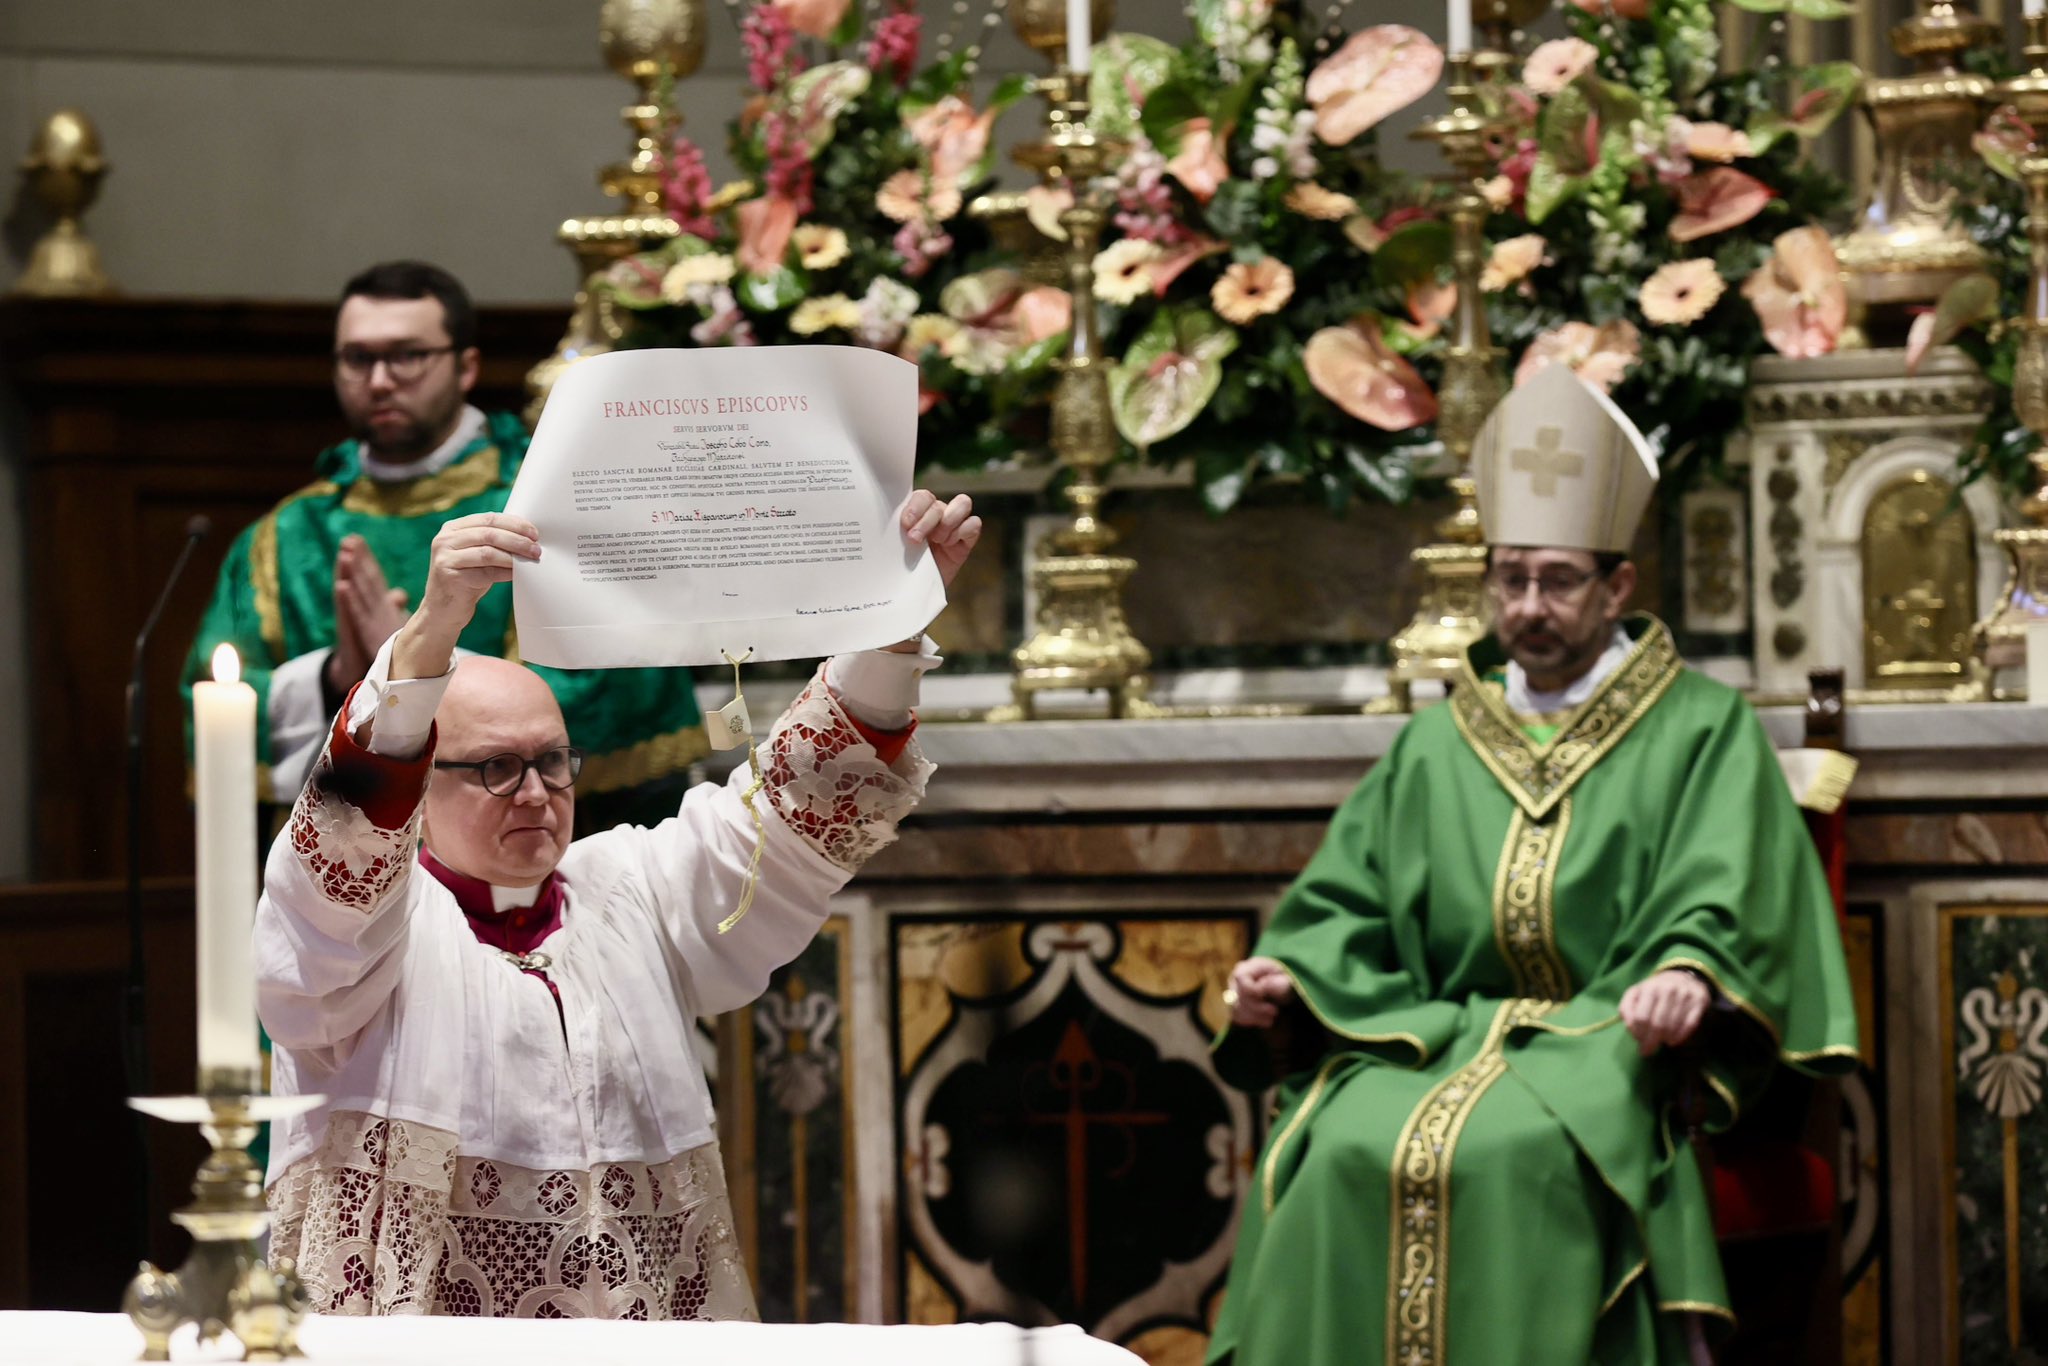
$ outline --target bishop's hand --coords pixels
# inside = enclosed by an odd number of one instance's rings
[[[1682,1045],[1692,1038],[1712,1000],[1712,990],[1701,977],[1682,969],[1664,969],[1626,990],[1619,1004],[1620,1019],[1638,1042],[1641,1054],[1648,1057],[1662,1047]]]
[[[514,565],[540,559],[539,531],[529,520],[506,513],[481,513],[454,519],[444,524],[433,540],[426,582],[420,606],[397,635],[393,650],[391,673],[393,679],[439,677],[451,667],[457,642],[472,618],[482,596],[495,584],[511,580]]]
[[[1232,1025],[1254,1028],[1269,1028],[1278,1017],[1279,1009],[1294,997],[1292,978],[1279,962],[1271,958],[1253,957],[1240,962],[1233,968],[1224,995],[1225,1004],[1230,1009]]]

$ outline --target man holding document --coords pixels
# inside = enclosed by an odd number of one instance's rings
[[[727,783],[696,787],[668,821],[569,840],[580,752],[539,676],[498,658],[455,658],[454,645],[487,589],[561,561],[589,586],[598,531],[577,531],[563,548],[520,512],[517,491],[510,510],[454,519],[436,536],[421,607],[384,647],[341,711],[270,861],[256,928],[260,1011],[277,1047],[275,1091],[325,1096],[319,1108],[277,1126],[269,1175],[277,1252],[294,1257],[317,1311],[724,1319],[756,1316],[725,1193],[708,1087],[691,1047],[691,1020],[750,1002],[823,923],[827,902],[917,803],[931,770],[912,737],[920,676],[939,662],[928,636],[832,656]],[[904,582],[949,584],[981,534],[968,498],[943,503],[919,489],[881,526],[872,496],[840,499],[871,545],[887,544]],[[564,504],[545,520],[576,525]]]

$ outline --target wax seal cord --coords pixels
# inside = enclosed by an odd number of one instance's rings
[[[759,868],[765,843],[765,823],[755,801],[765,788],[765,778],[762,772],[757,749],[748,731],[747,754],[753,781],[742,797],[754,822],[756,839],[738,908],[718,925],[718,933],[722,935],[734,928],[748,912],[754,900],[758,886]],[[735,702],[744,707],[740,666],[753,654],[751,648],[737,658],[722,649],[721,654],[734,669]]]

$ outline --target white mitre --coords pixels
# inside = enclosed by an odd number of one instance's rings
[[[1477,435],[1472,455],[1472,471],[1486,542],[1498,546],[1544,547],[1626,552],[1660,475],[1655,457],[1640,431],[1604,393],[1580,380],[1568,366],[1554,362],[1512,391],[1494,408]]]

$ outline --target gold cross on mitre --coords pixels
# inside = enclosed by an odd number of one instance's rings
[[[1585,462],[1583,455],[1562,449],[1564,434],[1559,426],[1544,426],[1535,434],[1535,447],[1523,447],[1511,451],[1512,468],[1531,475],[1533,496],[1549,498],[1557,495],[1559,478],[1578,478],[1584,474]]]
[[[1484,534],[1489,544],[1625,552],[1657,482],[1659,472],[1653,451],[1633,422],[1602,391],[1585,383],[1563,364],[1551,364],[1511,390],[1483,422],[1472,448],[1472,471]]]

